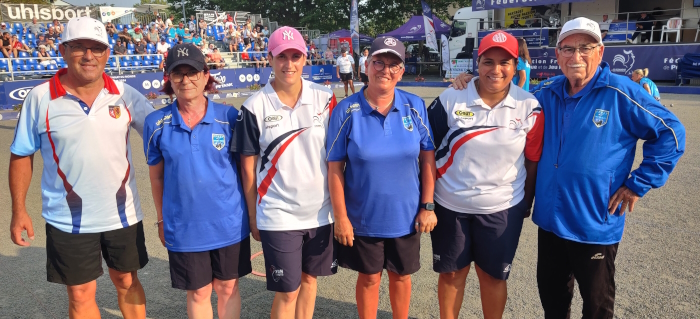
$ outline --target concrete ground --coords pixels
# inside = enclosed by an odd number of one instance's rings
[[[700,289],[696,267],[700,262],[700,218],[697,213],[700,199],[694,186],[700,184],[700,109],[697,95],[662,95],[663,103],[675,105],[671,109],[687,127],[687,150],[666,186],[652,191],[641,200],[633,213],[628,216],[625,233],[617,259],[617,273],[616,318],[700,318]],[[0,318],[67,318],[67,295],[63,286],[46,282],[44,221],[41,217],[41,199],[40,180],[42,161],[40,156],[35,156],[35,172],[28,195],[27,206],[34,223],[36,238],[29,248],[19,248],[10,241],[9,228],[11,203],[6,181],[10,146],[16,121],[1,121],[0,126],[0,202],[0,257]],[[145,216],[145,230],[150,263],[138,274],[146,290],[148,318],[186,318],[185,292],[171,289],[166,249],[161,246],[154,223],[155,214],[141,140],[137,134],[132,134],[132,143],[137,180]],[[509,282],[509,298],[503,318],[541,318],[543,314],[539,300],[535,275],[536,263],[536,225],[526,220]],[[356,273],[342,268],[336,275],[319,279],[315,318],[357,318],[354,294]],[[411,318],[438,318],[437,275],[431,270],[431,252],[429,235],[422,238],[421,263],[423,268],[413,276],[413,292],[410,314]],[[250,275],[240,280],[244,318],[267,318],[274,294],[266,291],[264,279]],[[116,294],[107,275],[103,275],[98,281],[97,299],[103,318],[121,318],[116,299]],[[469,276],[460,318],[482,318],[478,282],[473,272]],[[379,318],[392,318],[387,286],[385,277],[380,296]],[[443,88],[404,88],[421,96],[429,104]],[[573,317],[580,317],[581,299],[576,295],[572,305]],[[262,256],[254,260],[254,270],[263,271]],[[228,104],[240,105],[244,99],[227,99]],[[260,243],[253,241],[252,252],[261,251]],[[642,152],[639,146],[637,156],[639,161]],[[335,90],[337,96],[343,96],[340,90]]]

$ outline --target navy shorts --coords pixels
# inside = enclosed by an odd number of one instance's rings
[[[439,222],[431,233],[433,256],[433,268],[435,272],[442,273],[454,272],[462,269],[470,265],[472,261],[488,274],[497,279],[504,280],[508,279],[518,244],[527,208],[524,200],[514,206],[502,211],[490,214],[469,214],[454,212],[436,203],[435,213]]]
[[[168,251],[172,287],[177,289],[188,290],[196,290],[212,283],[213,279],[218,279],[222,281],[236,279],[244,276],[252,272],[252,268],[250,258],[251,254],[250,243],[250,236],[235,244],[208,251],[198,252],[176,252]]]
[[[333,225],[330,224],[316,228],[303,230],[271,231],[260,230],[261,239],[266,270],[267,289],[276,292],[294,292],[300,287],[302,272],[314,276],[327,276],[337,273],[337,262],[335,258],[333,247]]]
[[[417,272],[420,268],[420,233],[417,232],[396,238],[385,238],[358,236],[356,234],[352,247],[342,245],[336,241],[336,246],[338,258],[338,264],[342,267],[357,271],[364,274],[374,274],[382,272],[385,269],[400,275],[409,275]]]

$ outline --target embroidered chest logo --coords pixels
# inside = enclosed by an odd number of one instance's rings
[[[600,109],[596,109],[593,116],[593,122],[598,129],[608,123],[609,111]]]
[[[225,146],[225,135],[223,134],[212,134],[212,143],[214,147],[218,150],[222,150]]]
[[[404,116],[406,117],[402,117],[403,125],[405,129],[409,131],[413,131],[413,122],[410,116]]]
[[[112,118],[117,119],[119,119],[121,115],[121,110],[119,105],[111,105],[107,108],[109,109],[109,114]]]
[[[474,113],[470,111],[458,110],[454,112],[456,118],[461,119],[467,120],[471,121],[474,120]]]

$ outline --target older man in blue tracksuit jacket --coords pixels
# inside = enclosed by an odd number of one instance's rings
[[[598,24],[586,18],[579,18],[565,23],[557,44],[557,61],[564,75],[551,78],[533,89],[533,93],[541,104],[546,115],[543,151],[538,167],[536,194],[533,222],[539,226],[537,279],[540,296],[546,318],[569,318],[574,279],[578,282],[583,301],[583,318],[613,318],[615,288],[614,276],[617,247],[622,237],[625,221],[625,210],[632,212],[635,202],[652,188],[662,187],[685,149],[685,129],[676,117],[661,105],[641,87],[626,77],[612,74],[607,63],[602,62],[603,49]],[[645,140],[643,148],[644,158],[639,168],[631,172],[637,143],[640,139]]]

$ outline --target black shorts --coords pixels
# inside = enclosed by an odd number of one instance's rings
[[[176,252],[168,251],[172,287],[177,289],[188,290],[195,290],[203,287],[211,283],[214,278],[221,280],[230,280],[242,277],[252,272],[252,268],[250,258],[251,254],[250,243],[250,237],[246,237],[241,242],[224,247],[208,251],[198,252]]]
[[[438,222],[431,234],[433,253],[433,271],[440,273],[444,273],[457,271],[466,267],[473,261],[483,270],[496,279],[505,280],[509,277],[511,270],[527,208],[524,200],[517,204],[505,210],[490,214],[468,214],[451,211],[436,202],[435,212]]]
[[[368,80],[368,76],[364,73],[360,73],[360,76],[361,82],[366,83],[370,82]]]
[[[345,82],[347,81],[351,81],[353,78],[353,74],[351,73],[340,73],[340,77],[341,81]]]
[[[266,272],[267,289],[276,292],[292,292],[300,288],[302,272],[314,276],[327,276],[337,273],[337,264],[332,243],[333,237],[333,225],[331,224],[316,228],[303,230],[275,231],[268,231],[260,230],[260,234],[265,262]]]
[[[148,261],[142,221],[131,226],[101,233],[93,233],[75,234],[64,232],[49,224],[46,223],[47,281],[71,286],[84,284],[93,281],[103,274],[101,255],[109,268],[122,272],[130,272],[138,270],[144,267]]]
[[[364,274],[373,274],[380,273],[384,269],[400,275],[408,275],[417,272],[420,268],[420,233],[417,232],[396,238],[383,238],[359,236],[355,236],[352,247],[342,245],[335,240],[335,245],[337,252],[339,266],[357,271]]]

